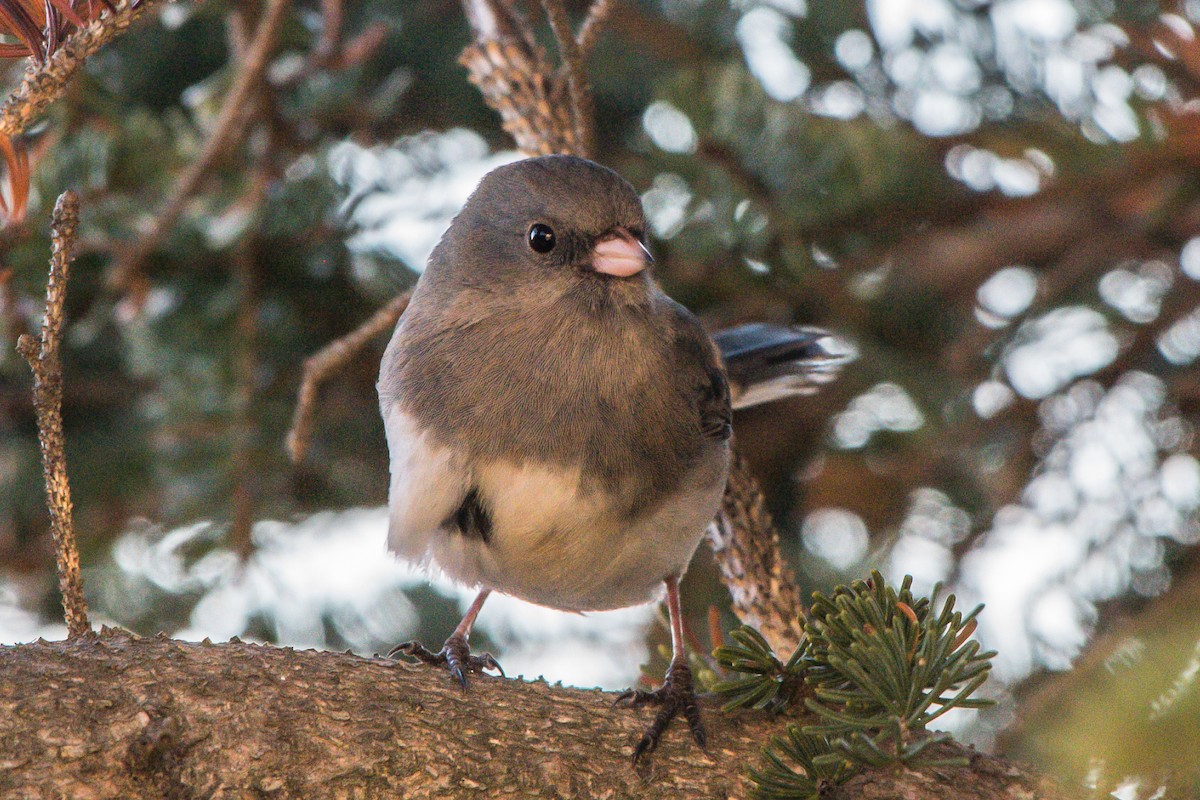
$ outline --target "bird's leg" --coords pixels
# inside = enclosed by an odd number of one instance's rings
[[[633,760],[635,764],[644,756],[654,751],[662,735],[673,718],[682,712],[697,743],[704,749],[707,742],[696,699],[692,676],[685,651],[677,577],[666,578],[668,612],[671,630],[673,656],[662,686],[654,691],[638,690],[628,690],[617,698],[616,703],[628,702],[632,706],[651,704],[662,706],[635,749]]]
[[[471,672],[482,672],[487,669],[496,670],[504,677],[503,670],[491,654],[487,653],[477,656],[470,653],[468,642],[471,629],[486,599],[490,593],[490,589],[483,589],[477,596],[454,631],[446,641],[439,652],[433,653],[418,642],[412,641],[398,645],[389,652],[388,656],[406,655],[414,657],[427,664],[446,667],[459,682],[465,691],[467,685],[467,674]]]

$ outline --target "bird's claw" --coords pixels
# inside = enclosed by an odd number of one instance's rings
[[[427,664],[434,665],[445,663],[445,658],[438,658],[442,654],[431,652],[418,641],[408,641],[395,646],[386,654],[390,660],[402,655],[413,657]]]
[[[662,735],[673,719],[682,712],[697,743],[703,750],[706,746],[706,736],[696,698],[690,669],[685,661],[673,661],[668,671],[663,685],[654,691],[628,689],[615,699],[614,706],[625,703],[632,707],[652,704],[659,705],[660,709],[636,747],[633,756],[633,762],[636,766],[642,757],[652,753],[657,747]]]
[[[486,670],[493,670],[505,677],[503,669],[490,653],[475,655],[471,654],[466,639],[460,636],[450,636],[438,653],[432,652],[416,641],[405,642],[394,647],[388,654],[389,659],[402,655],[412,657],[430,666],[445,666],[465,691],[468,683],[467,674],[472,673],[482,673]]]

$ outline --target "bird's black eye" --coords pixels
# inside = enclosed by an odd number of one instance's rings
[[[539,253],[548,253],[555,247],[556,241],[556,237],[554,232],[548,225],[541,223],[535,223],[530,229],[528,234],[530,247],[535,251]]]

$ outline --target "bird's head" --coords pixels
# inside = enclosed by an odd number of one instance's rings
[[[581,157],[557,155],[531,158],[502,166],[487,174],[452,223],[430,259],[427,274],[436,280],[495,290],[524,285],[576,289],[628,296],[645,295],[650,285],[649,267],[654,263],[645,245],[645,218],[640,199],[632,186],[614,171]]]

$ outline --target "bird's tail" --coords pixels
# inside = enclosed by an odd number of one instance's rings
[[[849,344],[820,329],[759,323],[751,323],[716,332],[712,336],[720,351],[728,373],[733,409],[740,409],[797,395],[812,394],[821,386],[834,380],[843,366],[854,358],[854,353]]]

